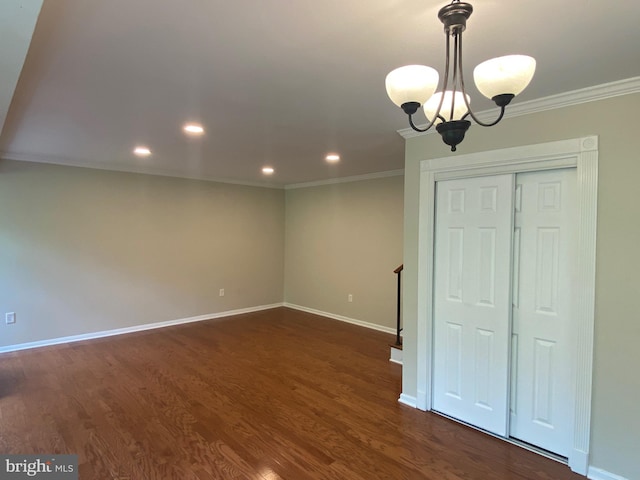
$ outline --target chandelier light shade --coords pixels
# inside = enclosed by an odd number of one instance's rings
[[[496,121],[485,123],[479,120],[471,109],[471,100],[465,89],[462,56],[462,34],[466,27],[466,23],[473,10],[471,4],[458,0],[454,0],[440,10],[438,16],[444,26],[446,41],[445,71],[442,88],[437,92],[439,81],[438,72],[431,67],[419,65],[410,65],[398,68],[388,74],[385,81],[387,93],[391,100],[407,114],[410,126],[418,132],[424,132],[434,126],[454,152],[472,123],[467,119],[468,115],[479,125],[487,127],[495,125],[503,118],[506,106],[527,87],[534,75],[536,64],[535,58],[524,55],[509,55],[491,59],[479,64],[474,70],[474,81],[478,90],[486,97],[492,100],[500,109]],[[417,128],[412,117],[422,105],[428,122],[426,128]]]
[[[434,68],[421,65],[407,65],[396,69],[389,73],[386,78],[386,87],[387,93],[390,98],[396,105],[400,107],[405,103],[421,99],[420,103],[423,104],[433,95],[438,85],[439,79],[439,74]]]
[[[536,63],[535,59],[529,56],[521,55],[509,55],[488,60],[478,65],[474,70],[474,79],[477,89],[487,98],[492,99],[502,93],[508,92],[517,95],[523,91],[528,85],[533,77],[535,71]]]

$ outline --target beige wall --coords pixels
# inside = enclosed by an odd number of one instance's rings
[[[640,309],[637,302],[640,297],[640,254],[637,248],[640,243],[640,199],[637,186],[640,175],[640,155],[638,151],[638,125],[637,112],[640,108],[640,95],[636,94],[504,120],[500,125],[487,129],[473,125],[457,153],[462,154],[580,137],[595,134],[599,135],[599,170],[596,295],[596,308],[592,426],[591,464],[629,479],[640,479],[640,463],[637,458],[640,446],[640,409],[637,402],[640,397],[640,375],[636,372],[640,361]],[[405,221],[404,244],[405,284],[404,296],[405,346],[404,350],[403,393],[416,397],[416,320],[417,282],[419,162],[424,159],[445,157],[451,154],[436,133],[407,140],[405,174]]]
[[[396,316],[396,279],[393,271],[402,261],[403,197],[403,176],[389,177],[290,190],[286,192],[285,296],[286,302],[390,328],[395,328]],[[353,303],[347,301],[348,293],[353,295]]]
[[[184,318],[283,302],[284,191],[155,176],[8,161],[0,161],[0,340],[2,346]],[[17,324],[7,326],[4,322],[4,312],[16,311]],[[219,297],[219,288],[225,288],[225,297]]]

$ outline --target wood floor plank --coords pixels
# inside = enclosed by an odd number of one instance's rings
[[[78,453],[82,480],[209,480],[213,479],[294,480],[397,480],[418,479],[449,480],[571,480],[580,479],[564,465],[433,414],[406,407],[397,401],[401,387],[401,367],[388,362],[390,335],[284,308],[151,331],[0,355],[0,450],[4,453]]]

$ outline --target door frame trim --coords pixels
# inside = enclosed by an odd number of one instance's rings
[[[567,140],[482,152],[459,156],[425,160],[420,162],[420,178],[418,276],[418,292],[430,292],[418,296],[417,341],[417,407],[428,412],[432,407],[432,377],[434,238],[435,186],[438,180],[537,171],[573,167],[577,168],[577,234],[578,244],[576,253],[574,343],[571,347],[575,353],[574,358],[573,432],[572,441],[568,462],[571,470],[586,476],[588,470],[591,415],[595,295],[598,155],[598,137],[594,135]]]

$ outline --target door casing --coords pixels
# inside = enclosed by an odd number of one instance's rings
[[[573,432],[572,445],[568,459],[569,468],[586,476],[589,464],[589,451],[592,386],[593,342],[595,314],[595,280],[598,158],[598,136],[589,136],[567,140],[422,161],[420,179],[418,276],[418,294],[417,325],[417,408],[427,411],[431,410],[433,319],[433,295],[435,186],[437,181],[450,179],[575,167],[577,178],[577,237],[575,290],[576,300],[575,316],[572,320],[572,329],[575,333],[572,349],[575,353],[572,369],[575,373],[574,396],[571,402],[573,406]]]

